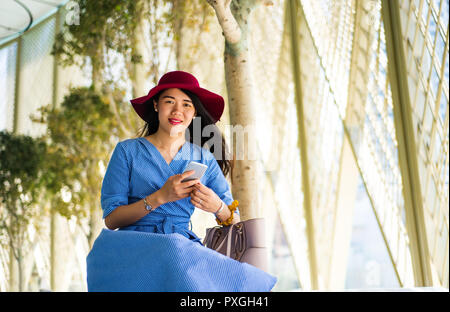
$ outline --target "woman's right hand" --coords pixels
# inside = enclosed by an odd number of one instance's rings
[[[182,182],[182,180],[191,175],[196,171],[192,170],[180,174],[174,175],[168,178],[164,185],[158,192],[161,199],[164,203],[171,202],[188,197],[193,190],[195,189],[194,185],[200,182],[198,178],[190,181]]]

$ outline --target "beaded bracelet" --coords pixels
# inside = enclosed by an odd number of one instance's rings
[[[228,226],[232,224],[232,221],[234,216],[234,212],[237,208],[239,204],[240,203],[236,200],[234,200],[231,205],[228,206],[229,209],[231,213],[231,215],[227,220],[223,221],[219,220],[219,218],[216,218],[216,221],[218,225],[221,225]]]

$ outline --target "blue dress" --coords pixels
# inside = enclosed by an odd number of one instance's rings
[[[87,277],[88,291],[268,291],[272,289],[276,281],[275,277],[251,265],[236,261],[202,245],[198,236],[189,229],[190,218],[195,208],[188,197],[177,201],[164,204],[133,224],[114,231],[103,228],[87,257]],[[119,206],[133,203],[160,189],[170,176],[182,173],[190,161],[196,161],[207,165],[208,169],[200,181],[206,186],[210,188],[229,206],[233,201],[229,186],[213,154],[199,146],[186,141],[169,165],[165,160],[155,146],[144,137],[119,142],[113,152],[104,177],[101,192],[101,203],[104,218]]]

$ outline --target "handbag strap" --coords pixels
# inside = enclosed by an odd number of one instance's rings
[[[213,237],[216,230],[216,228],[211,228],[207,230],[206,236],[204,240],[204,245],[208,247],[211,246],[212,240]]]
[[[231,245],[232,237],[232,231],[234,224],[232,224],[228,233],[227,233],[227,238],[226,236],[227,242],[227,249],[226,254],[229,258],[231,254]],[[229,238],[228,236],[230,235],[231,235]]]
[[[223,240],[222,241],[220,245],[215,248],[217,250],[218,250],[222,247],[225,242],[226,240],[227,242],[227,250],[226,255],[229,256],[230,256],[231,252],[231,237],[229,237],[232,232],[232,231],[234,224],[232,224],[227,234]]]

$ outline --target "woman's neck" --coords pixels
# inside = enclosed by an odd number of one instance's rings
[[[168,151],[174,148],[178,151],[178,150],[185,142],[185,138],[184,133],[179,133],[179,135],[175,136],[170,136],[170,134],[165,133],[162,131],[158,130],[157,132],[149,136],[151,140],[155,143],[156,143],[157,147],[163,150]]]

